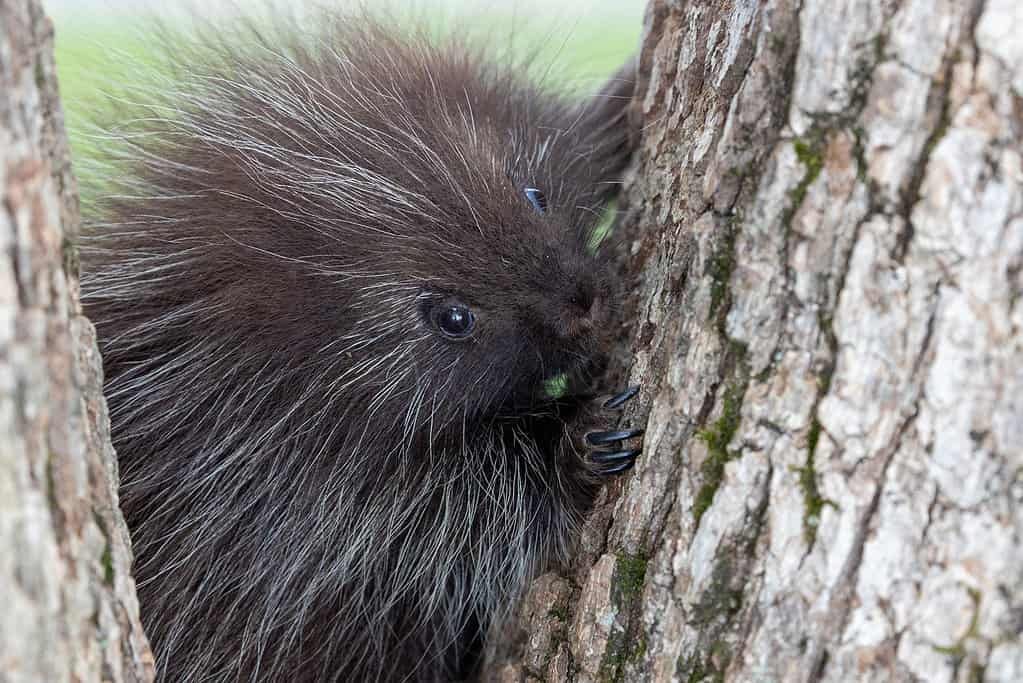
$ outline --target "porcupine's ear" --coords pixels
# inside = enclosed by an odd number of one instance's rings
[[[590,158],[598,170],[595,191],[601,203],[617,193],[622,175],[638,142],[638,132],[632,113],[632,103],[637,81],[638,58],[634,56],[615,72],[597,93],[588,97],[582,102],[577,125],[584,139],[590,147]]]

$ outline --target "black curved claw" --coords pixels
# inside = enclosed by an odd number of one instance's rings
[[[585,437],[588,444],[594,446],[607,445],[615,442],[633,438],[640,436],[644,433],[644,429],[630,429],[626,430],[593,432],[588,433]]]
[[[621,462],[635,462],[635,460],[641,452],[641,449],[628,449],[630,450],[611,452],[597,452],[591,455],[591,459],[598,464],[607,464],[616,465]]]
[[[604,404],[604,408],[610,409],[614,409],[619,407],[637,395],[640,389],[640,385],[634,385],[607,400]]]
[[[614,475],[622,473],[632,468],[635,464],[636,460],[633,458],[609,465],[601,469],[601,474],[606,475]]]

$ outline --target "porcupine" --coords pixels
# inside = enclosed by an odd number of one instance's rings
[[[83,301],[98,330],[121,478],[121,502],[132,536],[141,613],[163,681],[450,681],[474,676],[484,634],[536,572],[567,559],[578,527],[603,480],[632,466],[640,431],[615,429],[616,410],[636,392],[600,392],[596,382],[612,333],[615,283],[606,244],[594,249],[595,218],[616,189],[631,152],[626,108],[634,88],[626,66],[597,96],[576,101],[530,81],[521,65],[496,63],[478,48],[364,17],[326,20],[311,39],[297,30],[250,31],[248,47],[216,38],[177,57],[175,84],[113,129],[121,145],[105,199],[97,201],[83,246]]]

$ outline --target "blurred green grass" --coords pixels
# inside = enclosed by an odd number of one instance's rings
[[[72,12],[55,18],[57,72],[68,125],[73,158],[80,176],[96,161],[102,161],[104,141],[89,130],[94,110],[109,107],[107,95],[142,86],[159,71],[155,41],[146,37],[146,23],[135,15],[86,16]],[[637,49],[641,27],[639,15],[617,13],[611,16],[590,16],[569,21],[555,20],[545,24],[534,17],[526,21],[512,15],[490,14],[481,30],[488,36],[513,35],[515,45],[524,50],[536,51],[536,62],[551,82],[573,93],[595,92],[602,80],[612,73]]]
[[[133,84],[140,84],[153,61],[153,53],[136,34],[114,23],[87,23],[79,21],[56,23],[55,55],[59,88],[64,109],[73,162],[80,179],[92,163],[103,159],[103,142],[92,129],[93,113],[106,105],[107,96]]]
[[[116,78],[116,72],[124,67],[114,56],[110,48],[114,48],[125,57],[132,58],[144,64],[147,54],[145,47],[128,33],[112,25],[97,24],[88,27],[74,26],[57,26],[56,57],[59,84],[62,97],[70,114],[81,112],[82,106],[92,102],[97,102],[101,92]]]

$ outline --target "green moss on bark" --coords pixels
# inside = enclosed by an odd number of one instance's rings
[[[814,414],[807,436],[807,457],[803,467],[795,468],[804,497],[804,539],[811,548],[815,542],[821,514],[824,507],[828,505],[834,506],[834,502],[821,496],[816,479],[815,456],[821,430],[820,422]]]
[[[790,207],[785,218],[786,229],[790,224],[792,216],[804,200],[809,187],[819,176],[823,168],[823,153],[825,145],[825,131],[814,127],[808,133],[806,137],[793,139],[793,148],[797,158],[805,169],[804,175],[794,189],[789,191]]]
[[[723,478],[725,466],[729,461],[737,458],[739,453],[729,450],[728,446],[739,427],[742,398],[745,392],[745,382],[730,384],[723,398],[722,414],[717,420],[697,432],[697,436],[707,445],[708,455],[701,468],[702,484],[696,495],[693,505],[693,512],[697,527],[705,512],[710,506]]]
[[[624,553],[618,553],[616,562],[613,588],[618,592],[619,602],[624,603],[630,602],[638,598],[642,591],[645,579],[648,562],[647,558],[640,556],[635,556]]]
[[[648,564],[648,557],[621,552],[617,555],[611,586],[611,602],[617,613],[617,617],[610,633],[598,673],[601,683],[622,683],[628,680],[626,676],[626,668],[629,663],[641,660],[647,648],[645,634],[637,634],[634,628],[629,628],[633,621],[631,617],[639,603],[646,577]]]
[[[728,299],[730,279],[735,268],[735,227],[730,224],[722,237],[720,243],[710,259],[709,268],[709,274],[711,279],[710,302],[708,318],[712,320],[717,316]]]

